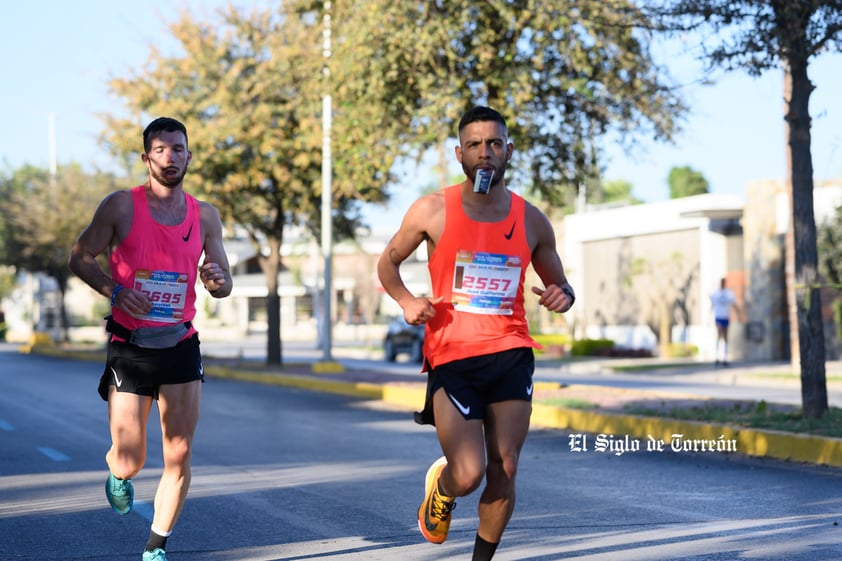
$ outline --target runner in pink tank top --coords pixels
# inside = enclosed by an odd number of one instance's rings
[[[112,252],[109,259],[112,279],[120,285],[131,287],[143,293],[153,305],[149,312],[137,316],[115,307],[112,314],[114,320],[130,329],[191,321],[195,315],[197,264],[203,250],[198,200],[186,193],[182,193],[186,204],[185,218],[181,223],[172,225],[159,223],[152,216],[147,199],[146,184],[131,189],[133,212],[131,227],[127,236]]]
[[[185,126],[172,118],[158,118],[144,129],[142,159],[149,172],[149,181],[144,185],[110,194],[99,205],[91,221],[72,247],[69,263],[71,270],[97,292],[110,299],[112,311],[106,326],[112,334],[98,390],[102,398],[107,401],[112,444],[105,457],[109,472],[105,485],[106,498],[116,513],[127,514],[133,506],[134,490],[131,480],[141,469],[146,456],[146,428],[153,400],[157,402],[162,425],[163,470],[154,502],[155,507],[148,541],[142,556],[143,561],[166,561],[166,545],[184,504],[191,480],[190,458],[193,436],[198,420],[203,372],[198,336],[193,324],[197,279],[213,297],[222,298],[231,294],[232,281],[223,244],[221,219],[215,208],[185,193],[182,183],[191,159]],[[95,258],[109,251],[110,274],[105,272]]]

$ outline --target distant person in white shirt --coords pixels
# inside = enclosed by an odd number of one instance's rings
[[[733,292],[726,287],[726,281],[723,277],[720,282],[720,288],[710,295],[711,303],[717,329],[716,360],[716,365],[728,365],[728,329],[730,321],[730,311],[733,308],[740,318],[742,314]]]

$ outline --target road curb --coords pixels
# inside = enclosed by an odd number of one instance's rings
[[[842,439],[716,424],[605,412],[587,411],[534,403],[530,424],[536,428],[555,429],[611,437],[616,441],[626,437],[643,440],[662,441],[665,449],[677,452],[699,452],[740,453],[756,457],[764,457],[836,467],[842,467]],[[213,376],[273,384],[377,400],[411,411],[423,409],[426,392],[425,383],[364,383],[352,381],[317,379],[313,377],[240,371],[226,368],[207,367],[206,372]]]
[[[683,451],[710,451],[742,454],[842,468],[842,439],[838,438],[732,426],[728,425],[566,408],[533,402],[532,426],[536,428],[556,429],[592,435],[602,435],[625,441],[626,437],[633,439],[663,441],[665,449],[672,449],[673,443]],[[409,411],[421,410],[425,401],[426,385],[422,382],[390,382],[384,383],[337,379],[320,374],[298,374],[242,369],[213,365],[205,365],[206,376],[275,385],[381,401]],[[89,360],[103,360],[90,354],[69,352],[54,348],[36,347],[30,351],[56,357]],[[696,450],[684,450],[684,446],[693,446]],[[734,449],[723,449],[732,444]]]
[[[205,366],[205,375],[218,378],[230,379],[268,384],[322,392],[327,393],[345,395],[370,399],[382,399],[384,393],[381,385],[367,382],[341,381],[328,378],[317,378],[301,375],[277,373],[270,373],[247,370],[241,370],[216,366]]]
[[[842,468],[842,439],[732,426],[721,424],[696,422],[652,417],[568,409],[536,403],[533,407],[532,424],[536,426],[611,437],[621,441],[625,436],[654,442],[663,441],[665,449],[680,452],[735,452],[757,457],[766,457]]]

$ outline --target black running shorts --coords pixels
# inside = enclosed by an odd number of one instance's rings
[[[105,368],[99,383],[98,391],[103,400],[108,400],[109,386],[115,386],[117,391],[158,398],[159,385],[185,383],[203,379],[203,370],[198,333],[178,343],[175,347],[163,349],[148,349],[124,342],[109,341]]]
[[[429,371],[427,381],[427,392],[424,410],[415,414],[415,420],[420,424],[435,424],[433,412],[433,396],[439,388],[443,388],[451,402],[461,413],[465,419],[484,419],[487,405],[508,400],[520,400],[532,402],[532,379],[534,371],[534,354],[532,348],[517,348],[510,350],[458,360],[443,364]]]

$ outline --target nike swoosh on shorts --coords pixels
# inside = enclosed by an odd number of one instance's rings
[[[470,414],[470,406],[465,406],[459,402],[456,398],[449,394],[447,395],[460,412],[464,415]]]
[[[116,370],[112,367],[110,367],[114,376],[115,383],[118,388],[122,386],[122,381],[118,376]]]

